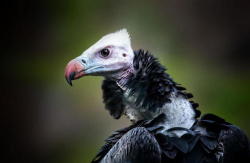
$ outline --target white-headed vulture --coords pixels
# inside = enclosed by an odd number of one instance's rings
[[[103,99],[106,108],[113,117],[118,119],[123,115],[127,116],[132,122],[131,126],[115,131],[110,137],[106,139],[106,144],[102,147],[91,163],[217,163],[215,162],[223,163],[249,162],[250,153],[249,141],[245,133],[236,126],[213,114],[206,114],[200,117],[200,111],[197,110],[198,104],[190,100],[193,96],[185,91],[185,88],[175,82],[165,71],[166,70],[153,55],[146,51],[140,50],[134,51],[131,46],[130,37],[126,29],[125,29],[106,35],[80,55],[68,63],[65,70],[65,75],[67,82],[71,85],[73,80],[89,75],[104,76],[102,88],[103,92]]]

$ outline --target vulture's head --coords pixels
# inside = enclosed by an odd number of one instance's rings
[[[103,37],[93,45],[86,50],[79,56],[69,62],[66,67],[65,72],[65,77],[68,83],[72,86],[72,80],[78,79],[83,76],[88,75],[103,76],[108,78],[117,79],[121,78],[128,69],[130,69],[133,64],[134,53],[131,47],[130,37],[126,29],[122,29],[122,30],[106,35]]]

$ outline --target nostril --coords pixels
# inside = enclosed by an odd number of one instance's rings
[[[81,61],[85,64],[86,64],[86,62],[83,58]]]

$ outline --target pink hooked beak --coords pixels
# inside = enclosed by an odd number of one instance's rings
[[[79,78],[83,76],[84,76],[84,67],[79,61],[75,60],[71,60],[67,65],[65,69],[65,77],[69,85],[70,84],[72,87],[72,80],[78,79]]]

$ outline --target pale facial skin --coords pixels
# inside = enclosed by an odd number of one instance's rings
[[[123,74],[123,72],[130,68],[133,63],[134,53],[132,49],[129,35],[126,29],[122,29],[122,30],[106,35],[103,37],[93,45],[86,50],[78,57],[70,61],[66,67],[65,72],[65,77],[68,83],[72,86],[72,80],[78,79],[85,75],[93,75],[104,76],[111,79],[118,80]]]

